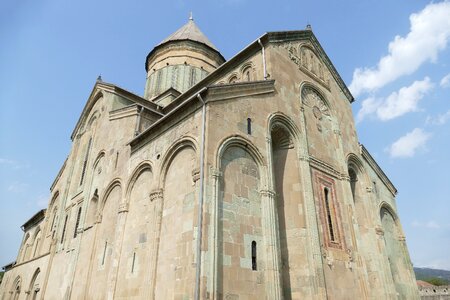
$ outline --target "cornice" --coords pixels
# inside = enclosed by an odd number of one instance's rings
[[[349,177],[347,175],[340,172],[333,166],[332,165],[313,156],[309,156],[309,160],[310,166],[314,168],[340,180],[344,180]]]
[[[206,95],[208,101],[215,101],[226,100],[243,97],[272,93],[275,91],[275,85],[274,87],[275,80],[266,80],[264,81],[243,82],[230,84],[216,85],[209,86]]]
[[[393,184],[386,175],[373,158],[368,151],[364,146],[364,145],[360,144],[361,154],[363,158],[369,165],[372,169],[386,186],[389,190],[394,196],[397,194],[397,190]]]

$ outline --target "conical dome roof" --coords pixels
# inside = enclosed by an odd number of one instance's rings
[[[185,40],[189,40],[202,43],[208,46],[218,52],[218,50],[209,40],[198,27],[195,23],[191,17],[188,22],[182,27],[161,42],[159,45],[161,45],[171,41]]]

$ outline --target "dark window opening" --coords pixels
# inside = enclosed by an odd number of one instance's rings
[[[348,172],[349,173],[351,189],[353,200],[355,202],[356,189],[357,177],[356,173],[353,169],[349,169]]]
[[[257,269],[257,247],[256,241],[252,241],[251,247],[252,263],[252,270],[256,271]]]
[[[252,126],[251,122],[252,122],[251,118],[247,118],[247,134],[251,135],[252,133],[252,131],[251,124]]]
[[[105,241],[104,249],[103,254],[102,261],[102,265],[104,265],[105,261],[106,252],[107,248],[107,241]]]
[[[66,215],[63,227],[61,239],[61,243],[65,242],[64,241],[65,234],[66,228],[68,217],[67,215]]]
[[[84,161],[83,162],[82,172],[81,174],[80,183],[79,185],[81,186],[84,180],[86,170],[88,161],[88,155],[90,151],[92,140],[92,138],[90,138],[88,144],[86,152]]]
[[[327,222],[328,224],[331,241],[335,242],[335,236],[334,232],[332,219],[330,206],[329,199],[329,192],[328,188],[324,188],[325,203],[327,218]]]
[[[135,261],[136,255],[135,251],[133,254],[133,258],[132,263],[131,273],[134,273]]]
[[[80,220],[81,214],[81,212],[82,208],[80,207],[77,214],[76,222],[75,226],[74,233],[73,237],[76,238],[77,234],[77,232]]]

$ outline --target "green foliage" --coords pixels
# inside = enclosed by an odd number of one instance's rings
[[[427,278],[424,278],[423,281],[425,281],[436,286],[447,285],[450,283],[448,280],[442,278],[436,277],[431,277]]]

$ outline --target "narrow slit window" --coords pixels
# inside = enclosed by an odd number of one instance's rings
[[[136,252],[133,252],[133,257],[132,262],[131,273],[134,273],[135,263],[136,256]]]
[[[252,133],[252,122],[251,118],[247,118],[247,134],[251,135]]]
[[[107,248],[107,241],[105,241],[103,254],[102,261],[102,265],[104,265],[105,261],[106,252]]]
[[[74,233],[73,237],[76,238],[77,234],[77,232],[80,220],[82,207],[81,209],[81,206],[78,210],[76,222],[75,226]]]
[[[335,235],[333,225],[331,212],[329,200],[329,192],[328,188],[324,188],[325,206],[326,208],[327,220],[329,231],[331,241],[335,242]]]
[[[85,157],[83,163],[82,171],[80,180],[80,184],[79,185],[81,186],[84,180],[86,170],[87,166],[88,159],[88,155],[90,151],[92,140],[92,138],[90,138],[88,144],[87,148],[86,149]]]
[[[61,245],[64,241],[64,240],[66,228],[68,217],[67,215],[66,215],[63,227],[61,239]]]
[[[251,247],[252,263],[252,270],[256,271],[257,269],[257,245],[256,241],[252,241]]]

